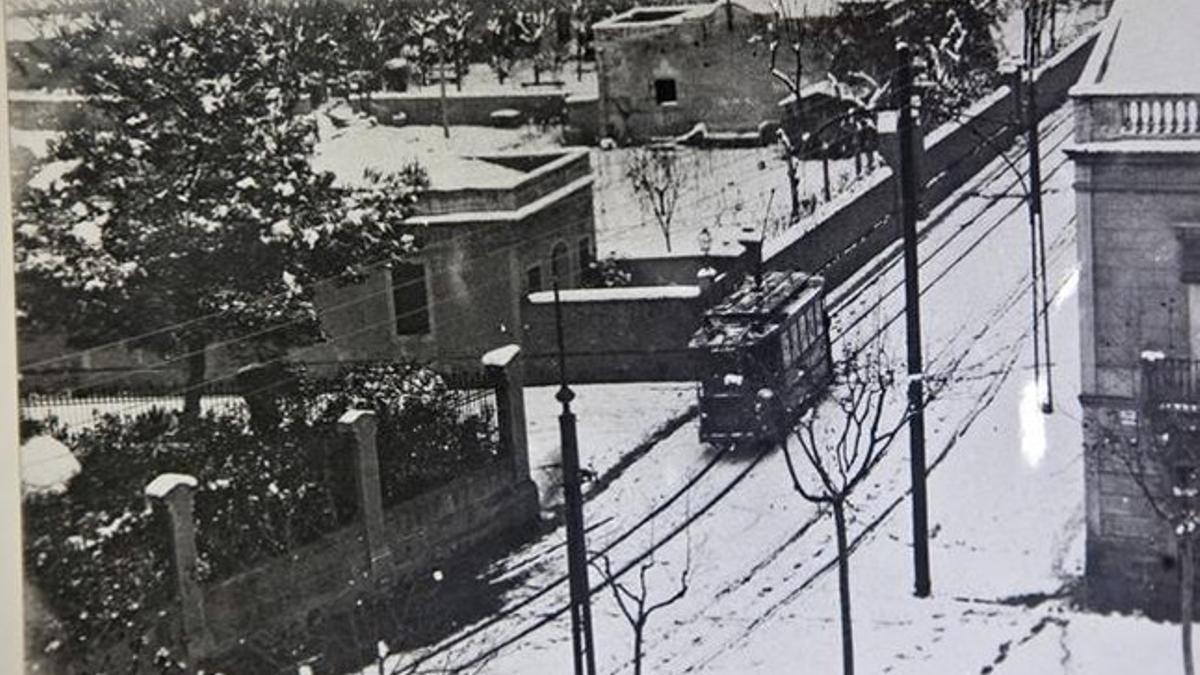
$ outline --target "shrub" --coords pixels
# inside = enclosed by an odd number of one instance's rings
[[[583,276],[583,286],[589,288],[604,288],[625,287],[630,285],[633,276],[622,267],[620,260],[610,253],[606,258],[590,262]]]
[[[66,439],[83,467],[62,495],[29,496],[24,505],[26,566],[60,625],[44,641],[73,658],[115,641],[136,640],[157,620],[155,613],[174,595],[167,524],[157,521],[143,494],[144,487],[162,472],[188,473],[198,479],[194,510],[200,582],[215,582],[290,551],[348,523],[355,516],[354,475],[346,456],[348,439],[337,435],[335,422],[349,408],[368,408],[378,414],[380,462],[385,503],[396,503],[494,460],[500,453],[489,410],[463,416],[461,396],[437,374],[409,363],[361,367],[328,384],[302,376],[297,390],[280,400],[283,421],[275,428],[254,431],[242,412],[212,411],[192,423],[180,424],[174,414],[157,409],[135,417],[104,416],[92,427],[69,434]]]
[[[24,505],[27,568],[70,636],[84,648],[88,639],[134,630],[145,609],[161,607],[172,594],[166,524],[155,522],[142,490],[155,476],[167,471],[192,474],[200,481],[195,500],[199,576],[203,582],[221,579],[308,542],[344,523],[352,513],[333,493],[339,483],[330,476],[329,446],[320,435],[262,439],[251,435],[241,415],[214,412],[187,426],[176,426],[173,414],[155,410],[133,418],[106,416],[93,427],[71,435],[70,442],[83,468],[64,494],[30,497]]]
[[[463,413],[465,399],[470,395],[451,389],[443,378],[434,371],[411,362],[391,362],[357,366],[330,383],[301,376],[302,384],[297,394],[282,402],[289,425],[303,418],[308,424],[331,425],[348,409],[366,409],[376,413],[378,425],[377,441],[384,505],[393,505],[449,481],[466,471],[484,466],[500,457],[501,451],[491,418],[493,411],[485,404],[479,413]]]

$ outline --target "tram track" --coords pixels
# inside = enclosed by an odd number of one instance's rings
[[[1024,342],[1031,335],[1031,329],[1026,327],[1003,355],[1001,368],[989,372],[988,383],[977,398],[976,403],[956,427],[938,453],[932,457],[926,475],[932,474],[948,457],[981,414],[989,408],[1012,372],[1017,368]],[[837,560],[835,555],[797,583],[793,589],[770,605],[750,621],[737,636],[725,642],[710,655],[697,665],[705,665],[746,638],[781,609],[791,604],[823,576],[836,568]],[[952,362],[957,367],[971,354],[971,349],[1005,315],[1010,312],[1025,299],[1033,281],[1031,275],[1024,275],[1021,281],[985,319],[980,329],[971,335],[967,345]],[[752,567],[750,572],[718,591],[716,598],[723,597],[752,582],[757,575],[778,559],[824,518],[825,514],[819,510],[801,525],[796,532],[767,556]],[[911,496],[911,485],[896,496],[851,539],[849,550],[852,554],[875,534],[878,529]],[[1070,281],[1070,274],[1055,286],[1053,296],[1057,296]],[[1054,250],[1053,260],[1059,262],[1069,248],[1061,246]],[[712,609],[710,605],[701,614]],[[1063,237],[1070,242],[1071,236]]]
[[[708,512],[749,477],[755,467],[770,453],[762,451],[696,511],[690,513],[666,535],[622,565],[616,572],[618,576],[655,553]],[[566,583],[568,577],[563,575],[465,633],[439,645],[418,660],[418,665],[459,646],[545,597]],[[758,573],[769,567],[824,519],[824,513],[819,510],[781,544],[734,582],[719,590],[713,598],[718,599],[751,582]],[[605,545],[596,556],[610,551],[664,512],[695,487],[723,458],[717,454],[668,498],[630,528]],[[456,668],[461,670],[477,665],[566,614],[570,606],[560,606],[517,632],[492,645]],[[840,312],[883,278],[898,262],[899,256],[893,251],[888,260],[878,264],[864,280],[838,299],[832,313]],[[920,291],[925,294],[970,255],[1021,206],[1007,210]],[[958,439],[995,397],[993,392],[968,418],[929,466],[930,472],[946,458]],[[836,559],[815,572],[783,600],[769,608],[760,618],[764,622],[781,606],[786,605],[833,566]],[[989,384],[989,390],[997,390],[1014,368],[1024,339],[1029,334],[1027,329],[1017,341],[1005,368]],[[839,341],[902,286],[900,282],[881,294],[872,306],[857,316],[853,322],[833,340]],[[907,498],[907,491],[902,494],[853,541],[854,548]],[[966,231],[979,229],[964,226],[941,242],[921,261],[922,268],[945,250]],[[1004,304],[1006,314],[1025,295],[1032,281],[1026,276]],[[994,196],[969,219],[972,223],[1005,200]],[[975,191],[982,192],[1004,179],[1003,166]],[[892,317],[865,341],[873,341],[901,316],[902,312]],[[944,215],[921,231],[923,240],[945,222]],[[1048,149],[1047,155],[1065,143],[1069,134],[1063,134]],[[590,596],[606,590],[610,580],[591,587]],[[1047,181],[1066,164],[1066,160],[1056,164],[1046,176]],[[969,345],[952,363],[959,365],[970,353]],[[1067,117],[1063,116],[1051,125],[1052,131],[1060,128]],[[1058,252],[1059,236],[1052,245],[1052,251]],[[988,332],[991,322],[984,322],[982,333]],[[1007,185],[1010,189],[1020,183],[1015,181]]]
[[[894,244],[887,259],[865,273],[861,281],[854,283],[845,291],[840,292],[832,303],[831,314],[835,314],[863,296],[867,290],[878,283],[901,262],[902,247]],[[940,257],[941,253],[966,233],[978,231],[974,226],[975,221],[1008,200],[1000,196],[994,196],[969,218],[970,225],[962,227],[948,237],[919,261],[918,268],[922,269]],[[871,305],[860,312],[856,318],[831,340],[835,343],[850,332],[890,295],[902,289],[904,284],[902,279],[882,293]],[[982,241],[1022,207],[1024,199],[1006,210],[981,233],[976,242]],[[937,229],[956,206],[952,204],[941,216],[921,230],[918,245]],[[1066,133],[1057,135],[1044,152],[1048,155],[1064,145],[1070,136],[1070,128]],[[1001,165],[984,186],[989,187],[1007,177],[1007,167]],[[1070,161],[1065,158],[1044,174],[1046,183]],[[1065,116],[1051,125],[1048,131],[1053,132],[1064,126]],[[1020,182],[1010,178],[1009,189],[1020,186]],[[932,281],[921,289],[922,294],[932,286]]]

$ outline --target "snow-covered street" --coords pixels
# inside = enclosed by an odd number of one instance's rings
[[[1131,665],[1107,655],[1137,652],[1139,673],[1173,669],[1175,628],[1135,619],[1095,617],[1068,608],[1068,595],[1082,573],[1083,474],[1079,431],[1075,238],[1072,170],[1061,148],[1071,133],[1066,109],[1044,121],[1048,268],[1051,285],[1055,412],[1044,416],[1033,380],[1027,222],[1021,187],[999,160],[922,222],[921,261],[925,350],[930,375],[950,382],[927,411],[934,598],[913,598],[906,436],[902,436],[853,501],[851,570],[857,658],[861,672],[1050,672],[1127,673]],[[589,550],[608,554],[615,570],[654,557],[649,599],[673,594],[681,568],[691,560],[688,595],[653,617],[646,633],[646,665],[651,672],[759,673],[836,671],[841,666],[832,520],[792,492],[781,454],[717,456],[699,444],[694,420],[660,441],[588,501]],[[487,673],[566,672],[571,658],[562,528],[495,565],[497,578],[521,576],[501,613],[442,642],[457,664],[484,663]],[[839,349],[864,344],[878,333],[895,359],[903,352],[903,270],[893,249],[834,292],[831,300]],[[597,656],[601,673],[622,672],[630,661],[631,633],[606,587],[593,593]],[[626,387],[615,393],[639,421],[652,409],[665,421],[685,405],[686,391]],[[582,461],[602,475],[632,444],[588,436],[586,394],[579,401]],[[534,447],[549,447],[553,406],[530,402]],[[1162,665],[1146,663],[1146,654],[1162,654]],[[1025,156],[1015,147],[1011,156],[1020,166]],[[603,580],[593,570],[593,589]]]

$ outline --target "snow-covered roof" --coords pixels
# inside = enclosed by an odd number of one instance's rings
[[[732,0],[733,4],[738,4],[750,11],[759,14],[777,14],[787,18],[826,17],[836,15],[840,10],[842,5],[881,4],[881,0]]]
[[[1108,28],[1093,53],[1079,85],[1072,93],[1093,95],[1200,93],[1200,69],[1195,68],[1197,37],[1200,33],[1200,3],[1195,0],[1118,0],[1110,15]]]
[[[602,30],[638,27],[656,27],[672,25],[704,18],[727,4],[737,6],[753,14],[779,16],[798,19],[836,16],[844,5],[883,5],[887,0],[716,0],[710,3],[639,6],[597,23],[594,27]]]
[[[322,140],[315,149],[313,165],[316,170],[333,172],[338,183],[348,187],[368,187],[363,173],[369,168],[385,174],[398,171],[415,161],[427,172],[432,190],[450,190],[472,188],[505,188],[513,186],[526,176],[524,172],[482,160],[433,151],[412,140],[411,134],[406,134],[402,128],[380,125],[371,127],[355,128]]]
[[[785,272],[773,271],[764,274],[760,285],[750,276],[723,301],[706,312],[703,322],[690,341],[691,348],[730,348],[753,343],[773,333],[791,316],[809,304],[823,289],[823,279],[800,271]]]

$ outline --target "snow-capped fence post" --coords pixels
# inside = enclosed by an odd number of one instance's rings
[[[203,593],[197,578],[197,565],[196,530],[194,518],[194,494],[198,480],[187,474],[163,473],[152,480],[144,489],[144,494],[156,512],[165,512],[173,554],[174,571],[183,631],[182,640],[188,661],[192,664],[212,652],[214,645],[207,621]]]
[[[380,582],[384,579],[385,564],[391,553],[385,541],[380,469],[377,448],[377,420],[374,412],[366,410],[348,410],[338,420],[339,428],[353,439],[353,457],[358,509],[364,528],[368,562],[368,574],[373,581]]]
[[[498,425],[501,441],[511,457],[511,465],[517,481],[531,478],[527,444],[523,380],[523,370],[519,361],[520,347],[513,343],[488,352],[481,359],[487,374],[496,384],[496,394]]]

